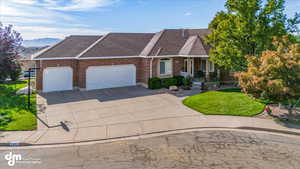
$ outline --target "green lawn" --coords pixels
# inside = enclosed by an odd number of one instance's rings
[[[27,95],[14,95],[17,90],[27,86],[27,81],[19,81],[15,83],[9,82],[11,83],[8,83],[0,84],[0,130],[4,131],[17,130],[33,130],[37,128],[36,113],[36,94],[32,94],[31,97],[31,101],[32,105],[30,109],[27,108]]]
[[[264,110],[265,104],[259,102],[240,92],[240,89],[225,89],[227,90],[214,91],[210,91],[192,96],[189,97],[184,100],[183,103],[184,104],[192,109],[207,115],[223,115],[246,116],[252,116],[256,115],[260,113]]]

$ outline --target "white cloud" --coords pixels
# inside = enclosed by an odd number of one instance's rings
[[[69,0],[61,2],[60,3],[56,1],[52,0],[45,0],[43,4],[42,2],[41,5],[47,7],[45,8],[51,9],[65,11],[84,11],[107,6],[111,5],[119,1],[120,0]]]
[[[30,4],[28,5],[33,4],[34,4],[38,1],[34,0],[10,0],[10,2],[21,4]]]
[[[183,15],[187,16],[191,16],[193,14],[191,12],[187,12]]]
[[[13,24],[15,30],[21,33],[23,39],[28,39],[48,37],[63,38],[66,36],[74,34],[87,35],[97,35],[107,33],[108,31],[99,30],[91,28],[89,25],[84,24],[78,19],[73,15],[61,10],[85,10],[93,8],[96,6],[107,5],[110,0],[68,0],[72,3],[67,3],[68,1],[61,5],[62,1],[54,0],[16,0],[2,1],[0,0],[0,12],[1,10],[0,20],[4,25]]]
[[[52,20],[46,20],[42,18],[36,18],[26,17],[10,16],[5,16],[7,17],[2,17],[1,22],[9,24],[17,25],[22,24],[53,24],[56,23]]]
[[[51,19],[60,18],[66,20],[72,20],[72,17],[66,14],[64,14],[60,12],[50,10],[39,7],[37,7],[33,5],[22,5],[17,3],[13,3],[10,1],[5,1],[1,7],[1,15],[2,17],[9,16],[13,16],[22,18],[23,17],[30,17],[33,19],[40,18],[47,19]]]
[[[16,26],[14,29],[22,33],[23,39],[31,39],[48,37],[59,38],[63,38],[70,35],[102,35],[107,33],[110,31],[105,31],[101,30],[86,28],[67,28],[55,27],[35,26],[20,26],[22,27]]]

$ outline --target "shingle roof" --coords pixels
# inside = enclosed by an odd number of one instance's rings
[[[91,57],[113,56],[139,56],[139,55],[154,35],[153,33],[109,33],[101,40],[90,49],[86,52],[81,55],[80,58]]]
[[[166,29],[155,34],[153,33],[110,33],[104,36],[70,36],[56,45],[39,53],[36,58],[73,58],[78,57],[87,59],[97,57],[132,56],[163,56],[168,55],[172,56],[183,55],[197,55],[199,56],[208,55],[210,47],[204,43],[206,36],[211,32],[207,29]]]
[[[146,47],[146,48],[150,48],[151,45],[152,49],[148,49],[147,53],[148,55],[146,56],[153,56],[157,55],[157,51],[159,51],[160,49],[159,55],[179,55],[180,51],[186,44],[188,40],[192,41],[191,37],[194,37],[195,43],[195,45],[193,41],[194,46],[192,50],[194,55],[202,55],[209,52],[209,46],[204,43],[206,36],[211,32],[207,29],[167,29],[154,36],[159,36],[159,38],[154,45],[149,43]],[[194,36],[198,37],[196,40]]]
[[[38,54],[37,54],[36,58],[70,58],[75,57],[80,53],[87,48],[92,44],[98,39],[102,36],[83,36],[73,35],[68,37],[67,37],[63,40],[57,44],[42,51]]]
[[[159,31],[161,32],[156,33],[153,37],[145,47],[141,53],[140,52],[140,56],[148,56],[156,44],[158,42],[164,31]]]
[[[195,36],[190,36],[184,45],[179,52],[179,55],[192,55],[190,56],[197,55],[208,55],[208,51],[206,51],[205,46],[204,48],[203,43],[201,39],[198,35],[193,35]]]

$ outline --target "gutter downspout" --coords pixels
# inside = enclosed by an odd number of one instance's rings
[[[150,78],[154,77],[153,76],[153,71],[152,73],[153,66],[152,68],[153,64],[154,57],[152,55],[150,62]]]

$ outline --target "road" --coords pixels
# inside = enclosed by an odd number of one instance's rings
[[[159,136],[150,138],[131,140],[126,140],[109,143],[100,143],[87,145],[50,148],[44,148],[20,150],[14,150],[12,154],[22,154],[22,160],[16,162],[13,167],[8,167],[8,161],[4,159],[5,155],[10,153],[10,151],[0,151],[0,168],[4,169],[8,168],[19,169],[150,169],[154,168],[169,169],[183,169],[190,168],[213,169],[300,169],[300,137],[290,137],[265,133],[238,131],[208,130],[210,131],[195,131],[177,134]]]

